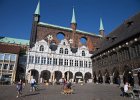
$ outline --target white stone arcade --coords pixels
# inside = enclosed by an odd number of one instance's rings
[[[46,82],[51,82],[60,81],[61,78],[65,78],[66,80],[70,80],[70,78],[72,82],[77,82],[81,81],[88,82],[92,80],[92,63],[91,58],[90,58],[92,54],[90,54],[88,49],[86,46],[82,46],[78,48],[76,53],[72,53],[70,45],[66,39],[64,39],[57,45],[55,45],[55,43],[46,42],[45,40],[42,40],[35,43],[34,47],[30,48],[28,51],[27,63],[26,72],[26,77],[29,83],[32,75],[39,83]]]

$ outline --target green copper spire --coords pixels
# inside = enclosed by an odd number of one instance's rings
[[[102,19],[101,17],[100,19],[100,30],[99,28],[100,32],[102,30],[104,30]]]
[[[73,11],[71,23],[76,23],[75,13],[74,8],[73,6]]]
[[[40,1],[38,1],[38,4],[34,14],[36,14],[40,15]]]

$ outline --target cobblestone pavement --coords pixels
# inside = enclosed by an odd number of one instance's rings
[[[61,93],[61,90],[62,86],[60,85],[48,85],[50,86],[41,85],[39,86],[39,90],[34,92],[30,92],[30,88],[29,85],[28,85],[24,87],[22,96],[18,98],[16,98],[16,87],[15,85],[9,86],[0,86],[0,100],[133,100],[133,99],[126,97],[122,97],[120,96],[121,92],[119,88],[115,85],[103,84],[96,84],[90,83],[88,84],[81,85],[79,84],[75,84],[73,85],[74,93],[69,95],[65,95]]]

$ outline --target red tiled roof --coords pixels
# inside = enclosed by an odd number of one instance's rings
[[[4,44],[0,44],[0,52],[5,53],[12,53],[19,54],[20,50],[20,47],[18,46],[10,45]]]

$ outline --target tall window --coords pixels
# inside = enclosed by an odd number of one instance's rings
[[[85,51],[82,51],[82,56],[85,56]]]
[[[44,51],[44,46],[42,45],[41,44],[39,52],[40,51]]]
[[[75,66],[78,67],[78,60],[75,60]]]
[[[53,65],[57,65],[57,58],[53,58]]]
[[[63,59],[59,59],[59,64],[60,66],[63,65]]]
[[[4,59],[4,54],[0,54],[0,61],[3,61]]]
[[[73,66],[73,60],[70,60],[70,66]]]
[[[91,66],[91,62],[89,62],[89,68],[91,68],[92,64]]]
[[[83,67],[83,61],[80,61],[80,67]]]
[[[65,52],[65,54],[68,54],[68,49],[66,47]]]
[[[5,61],[10,60],[10,54],[5,54],[4,60],[7,60]]]
[[[46,57],[41,57],[41,64],[46,64]]]
[[[34,63],[34,56],[29,56],[29,62],[30,64]]]
[[[16,61],[16,55],[14,54],[13,53],[10,57],[11,62],[12,61]]]
[[[87,61],[84,61],[84,67],[87,67]]]
[[[63,54],[63,48],[60,48],[60,53]]]
[[[52,58],[47,58],[47,64],[51,65],[52,63]]]
[[[64,65],[67,66],[68,66],[68,59],[65,59]]]
[[[38,64],[40,63],[40,57],[35,57],[35,63]]]

